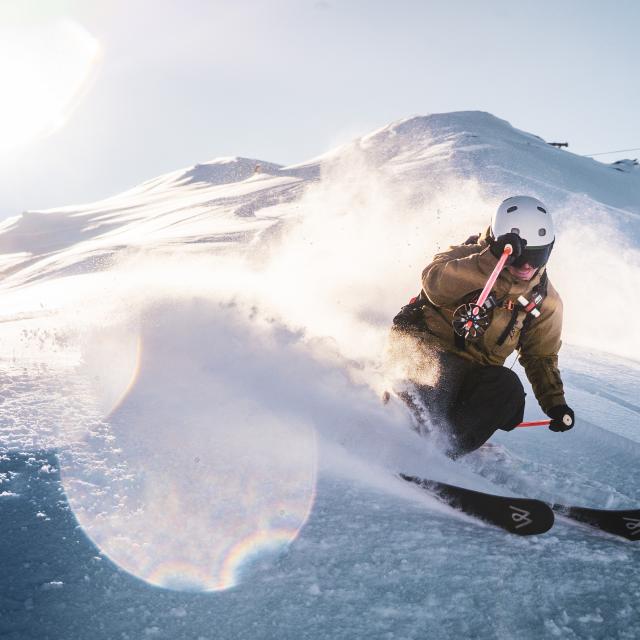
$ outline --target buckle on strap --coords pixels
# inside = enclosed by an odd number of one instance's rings
[[[524,296],[520,296],[518,299],[519,304],[524,308],[525,312],[532,315],[535,318],[539,317],[541,312],[538,307],[544,298],[540,294],[536,294],[531,301],[527,300]]]

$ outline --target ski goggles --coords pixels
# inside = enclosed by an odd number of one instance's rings
[[[522,253],[517,259],[513,261],[512,265],[516,267],[521,267],[528,263],[531,267],[538,268],[544,266],[548,260],[554,244],[553,241],[551,244],[541,247],[525,247]]]

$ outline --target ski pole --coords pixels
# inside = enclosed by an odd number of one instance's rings
[[[510,244],[506,244],[502,254],[496,266],[490,276],[476,303],[476,307],[482,307],[490,293],[493,286],[504,266],[507,260],[514,250]]]
[[[552,420],[548,419],[544,419],[546,420],[531,421],[527,422],[523,422],[515,426],[520,427],[525,427],[544,426],[548,426]]]
[[[473,303],[460,305],[454,313],[453,322],[454,332],[466,339],[472,339],[480,337],[484,332],[489,323],[489,319],[486,310],[483,306],[490,294],[491,290],[505,265],[507,260],[513,251],[512,245],[506,244],[499,260],[488,279],[477,301]]]

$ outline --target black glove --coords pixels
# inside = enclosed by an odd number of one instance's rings
[[[513,250],[506,262],[506,264],[511,264],[520,257],[527,243],[525,239],[520,238],[519,234],[513,233],[508,233],[500,236],[496,239],[490,239],[490,251],[496,258],[500,258],[502,256],[504,249],[507,244],[511,245]]]
[[[571,429],[574,425],[575,419],[573,410],[565,404],[555,406],[548,410],[547,414],[551,419],[549,427],[550,430],[556,432],[563,432]]]

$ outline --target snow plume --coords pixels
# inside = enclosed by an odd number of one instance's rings
[[[296,336],[268,323],[251,312],[201,299],[167,301],[146,306],[140,319],[136,367],[127,387],[91,439],[77,440],[68,456],[63,456],[63,480],[75,515],[98,546],[124,569],[156,585],[199,590],[223,589],[236,585],[248,559],[291,542],[308,516],[315,490],[316,456],[312,414],[300,410],[303,393],[287,377],[306,380],[305,363],[297,352]],[[112,358],[94,352],[85,359],[92,370],[107,369]],[[104,407],[100,392],[111,385],[99,384],[95,388],[97,398]]]
[[[514,184],[484,185],[475,178],[463,178],[455,169],[432,171],[412,161],[404,161],[401,153],[382,162],[362,143],[352,145],[325,162],[321,181],[310,186],[302,199],[291,206],[296,217],[289,219],[281,242],[268,244],[268,256],[261,277],[264,297],[289,325],[303,328],[308,335],[331,337],[340,353],[362,364],[380,362],[392,316],[420,289],[420,273],[434,254],[486,228],[501,198],[524,191],[516,175]],[[550,203],[557,228],[557,240],[549,266],[550,278],[563,297],[565,314],[564,341],[640,360],[640,338],[630,329],[628,318],[637,315],[636,284],[640,279],[640,253],[637,246],[638,215],[603,204],[586,195],[568,194],[542,184],[525,192]]]
[[[410,432],[405,412],[398,406],[384,407],[369,388],[350,382],[344,363],[319,339],[308,341],[253,306],[178,295],[173,300],[144,306],[135,340],[130,336],[134,324],[123,325],[120,341],[114,326],[108,348],[86,350],[84,379],[96,381],[93,393],[97,407],[109,412],[102,421],[67,428],[62,456],[63,481],[76,517],[96,544],[121,567],[154,584],[178,589],[219,590],[236,585],[257,560],[295,540],[313,505],[320,446],[322,470],[388,488],[387,471],[400,467],[419,470],[429,458],[422,443]],[[113,367],[116,344],[135,345],[135,364],[130,371],[130,353],[120,369]],[[109,376],[121,377],[127,381],[118,398]]]
[[[268,247],[268,257],[263,275],[265,297],[292,326],[303,327],[307,334],[332,338],[341,354],[364,363],[378,360],[383,351],[391,320],[400,307],[420,290],[420,272],[436,252],[462,240],[486,226],[490,209],[476,181],[451,178],[432,180],[426,175],[419,189],[403,180],[402,167],[379,166],[358,147],[324,167],[322,181],[311,186],[294,208],[298,215],[285,232],[281,242]]]
[[[631,243],[638,224],[636,215],[604,206],[585,196],[572,196],[555,212],[558,223],[556,244],[550,260],[549,274],[564,301],[564,338],[567,342],[596,350],[605,351],[640,361],[640,337],[633,324],[634,320],[640,313],[640,300],[637,289],[640,278],[640,250]]]
[[[322,472],[349,478],[388,491],[400,491],[387,478],[398,470],[446,474],[447,462],[411,432],[407,410],[398,403],[381,404],[380,393],[386,383],[381,361],[392,316],[419,287],[419,272],[435,252],[483,228],[487,207],[475,182],[425,183],[421,194],[406,187],[401,175],[381,168],[356,150],[325,169],[322,181],[313,184],[299,202],[289,204],[278,233],[265,233],[248,247],[211,256],[145,252],[124,260],[111,271],[112,287],[96,296],[109,301],[96,306],[85,302],[84,318],[77,319],[78,304],[71,304],[83,351],[82,377],[92,384],[95,412],[105,418],[66,434],[67,454],[63,457],[64,483],[76,516],[92,538],[118,565],[156,585],[202,590],[224,589],[238,583],[253,560],[294,540],[312,508],[318,463]]]

